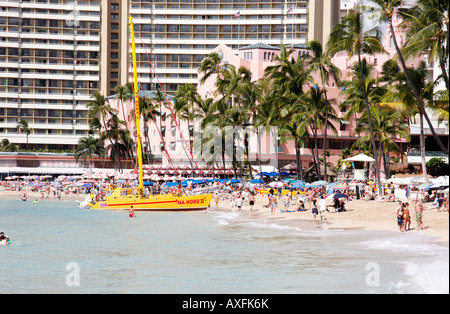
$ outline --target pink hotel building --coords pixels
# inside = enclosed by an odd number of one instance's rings
[[[194,137],[189,135],[188,122],[178,119],[174,120],[170,110],[165,108],[166,118],[161,121],[156,117],[156,123],[148,123],[148,133],[152,154],[158,159],[162,160],[162,165],[189,165],[190,153],[185,146],[189,146],[189,141],[194,141]],[[237,68],[244,67],[252,71],[252,80],[258,80],[264,75],[264,71],[267,67],[275,64],[274,56],[280,54],[280,48],[262,43],[240,48],[237,56],[229,46],[221,44],[211,51],[221,55],[223,64],[231,64]],[[352,116],[348,121],[344,120],[345,113],[337,105],[343,100],[340,89],[332,79],[327,86],[327,94],[329,99],[334,99],[336,103],[335,109],[341,121],[335,125],[338,132],[336,136],[329,131],[327,135],[330,157],[326,160],[335,165],[343,148],[352,146],[358,135],[354,133],[357,120]],[[261,159],[264,163],[263,171],[272,171],[280,168],[296,160],[294,144],[291,140],[279,145],[277,157],[275,140],[271,134],[264,134],[261,138]],[[389,30],[387,30],[383,39],[383,43],[388,54],[383,54],[372,56],[364,56],[370,64],[374,65],[377,76],[381,74],[383,63],[396,55]],[[356,58],[349,59],[345,53],[340,53],[333,57],[333,63],[342,71],[342,79],[347,79]],[[198,73],[198,92],[203,99],[214,97],[216,76],[212,76],[203,84],[199,84],[203,73]],[[254,133],[250,138],[250,159],[254,167],[258,170],[258,139]],[[306,169],[313,165],[312,151],[308,143],[302,149],[302,166]],[[304,54],[309,54],[308,50],[296,46],[292,56],[297,57]],[[199,121],[190,122],[191,130],[201,133]],[[205,164],[198,152],[193,151],[197,165]],[[405,34],[397,32],[397,39],[400,45],[405,41]],[[133,106],[132,102],[124,103],[124,110],[129,113]],[[114,100],[109,102],[120,110],[121,106],[119,102]],[[414,63],[408,62],[409,66],[420,64],[418,59]],[[314,77],[315,81],[321,87],[320,78]],[[319,142],[323,137],[323,130],[319,134]],[[226,164],[231,165],[231,158],[227,158]],[[222,162],[217,160],[217,165],[221,168]],[[134,128],[134,123],[129,123],[130,128]],[[242,141],[237,145],[243,147]],[[159,133],[163,135],[163,141]],[[319,148],[324,147],[320,143]],[[183,133],[181,137],[179,130]],[[167,156],[168,152],[171,161]],[[158,129],[162,126],[162,130]]]

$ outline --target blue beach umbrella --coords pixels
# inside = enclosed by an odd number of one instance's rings
[[[292,184],[292,187],[297,188],[301,188],[306,187],[305,183],[304,183],[300,181],[301,182],[296,182]]]
[[[240,183],[240,180],[234,179],[230,179],[232,180],[227,181],[228,184],[233,183]]]
[[[265,182],[263,180],[259,179],[254,179],[249,182],[251,183],[258,184],[262,184]]]

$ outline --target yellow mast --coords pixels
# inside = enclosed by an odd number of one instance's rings
[[[132,21],[133,17],[129,17],[130,21],[131,36],[132,42],[132,53],[133,61],[134,83],[134,93],[135,105],[136,127],[137,136],[138,154],[139,176],[139,186],[141,193],[143,190],[143,181],[142,158],[142,149],[141,145],[140,126],[140,116],[138,88],[137,70],[136,57],[135,43],[134,26]]]

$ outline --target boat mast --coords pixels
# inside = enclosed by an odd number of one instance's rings
[[[134,26],[132,21],[133,17],[129,17],[130,21],[130,25],[132,44],[133,71],[134,73],[134,92],[135,108],[136,130],[136,137],[138,150],[137,155],[138,153],[139,177],[139,188],[142,194],[143,190],[143,180],[142,157],[142,149],[141,145],[140,126],[140,117],[138,85],[137,72],[136,56],[135,43]]]

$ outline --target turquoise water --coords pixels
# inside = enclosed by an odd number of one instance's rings
[[[17,200],[0,200],[0,230],[11,237],[12,246],[0,246],[0,293],[161,293],[214,294],[243,293],[247,294],[302,293],[449,293],[449,249],[428,243],[431,238],[420,233],[352,231],[287,227],[264,221],[246,220],[234,213],[205,212],[150,213],[138,212],[136,219],[129,218],[127,211],[95,211],[79,208],[78,203],[70,201],[43,201],[36,203]]]

